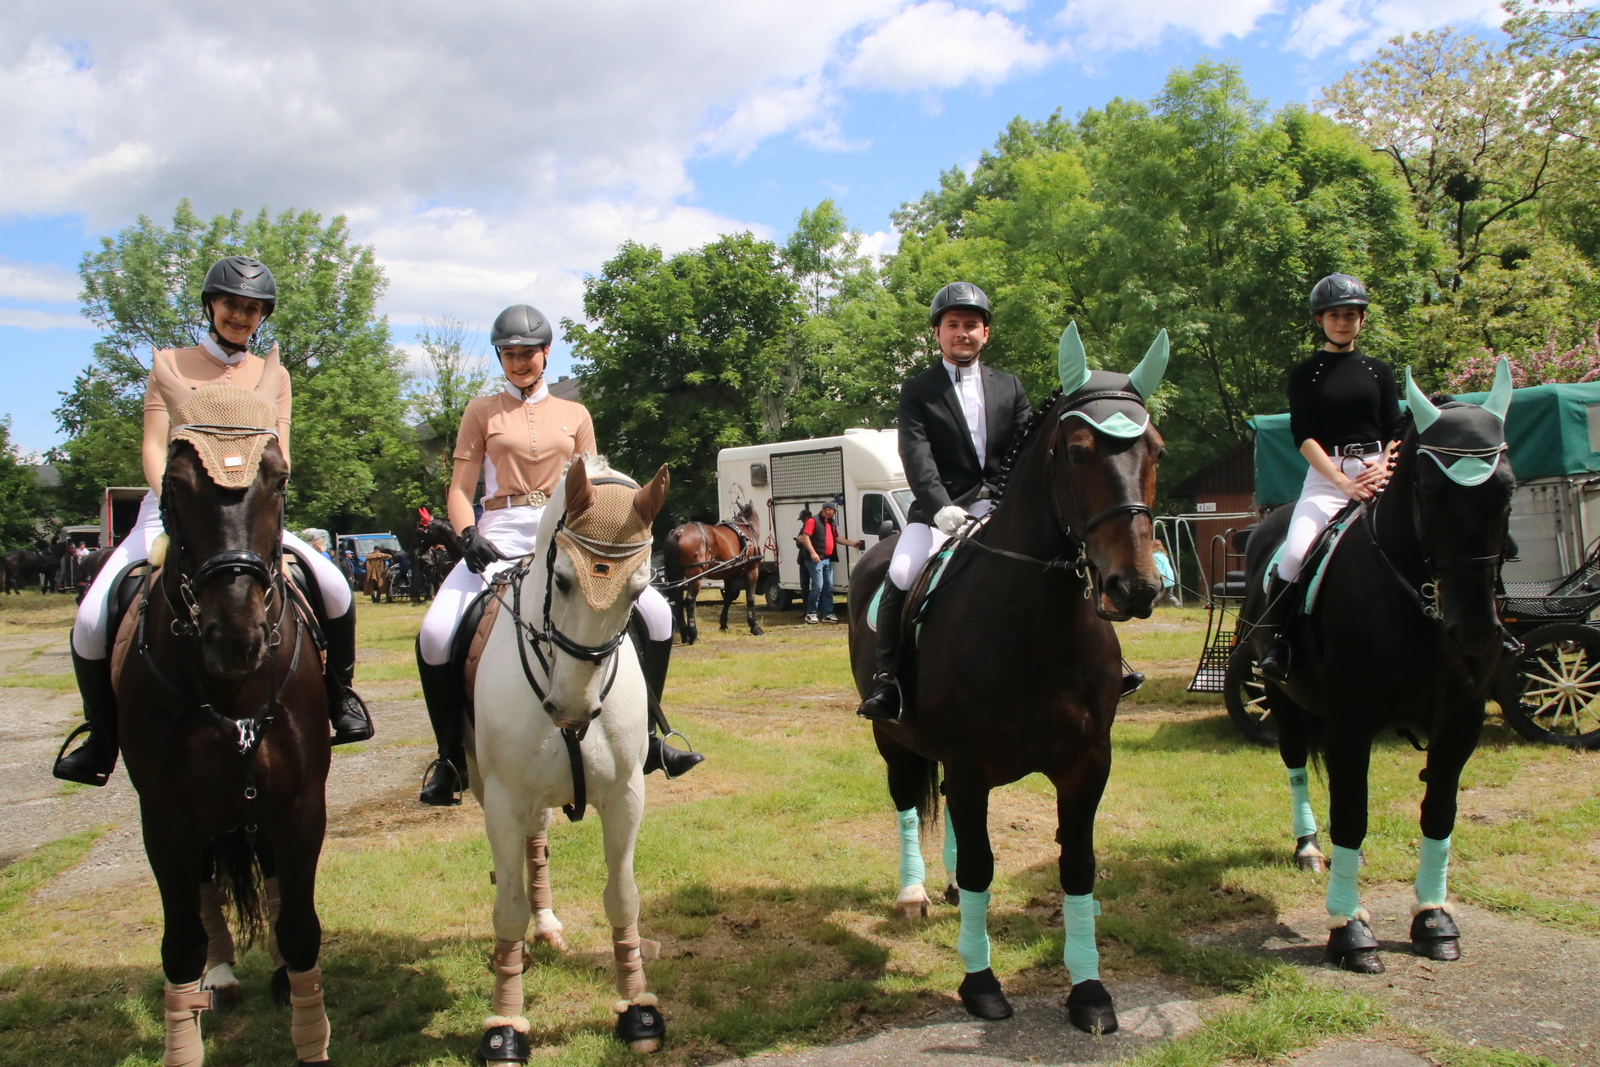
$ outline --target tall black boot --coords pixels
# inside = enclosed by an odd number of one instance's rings
[[[117,703],[111,676],[110,657],[97,660],[85,659],[73,649],[71,657],[84,706],[85,723],[76,728],[63,744],[53,769],[54,776],[60,779],[95,786],[104,786],[115,766],[118,754]],[[89,734],[82,744],[68,755],[66,749],[73,739],[86,730]]]
[[[1263,677],[1277,684],[1286,684],[1291,667],[1291,652],[1288,636],[1289,625],[1294,615],[1293,609],[1297,588],[1294,583],[1279,579],[1275,572],[1269,586],[1267,605],[1256,625],[1268,629],[1272,635],[1265,646],[1258,667]]]
[[[323,629],[327,643],[324,679],[328,697],[330,719],[334,732],[332,744],[336,745],[368,740],[375,734],[370,715],[364,703],[351,687],[355,663],[355,611],[353,603],[345,614],[336,619],[324,620]]]
[[[436,740],[439,757],[428,769],[428,776],[419,796],[419,802],[432,806],[452,806],[460,804],[460,794],[468,786],[468,773],[463,742],[464,730],[465,701],[451,664],[429,665],[418,651],[417,664],[426,706]]]
[[[635,611],[631,623],[650,700],[655,701],[655,709],[659,714],[661,698],[668,670],[673,643],[671,637],[661,641],[650,640],[641,616]],[[669,780],[677,778],[691,770],[705,759],[704,755],[694,751],[684,751],[668,744],[656,733],[657,715],[653,713],[650,717],[649,749],[643,771],[647,774],[661,769]]]
[[[901,638],[902,616],[906,593],[885,576],[877,610],[877,664],[873,689],[859,707],[857,714],[869,720],[891,722],[899,721],[902,711],[899,687],[893,675],[897,650]]]

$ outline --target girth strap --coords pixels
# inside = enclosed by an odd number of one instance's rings
[[[580,728],[568,728],[561,731],[568,755],[574,792],[573,802],[562,809],[571,822],[581,821],[586,813],[586,777],[584,773],[580,744],[588,726]]]

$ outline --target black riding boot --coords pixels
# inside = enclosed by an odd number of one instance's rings
[[[906,594],[885,576],[877,610],[876,629],[876,668],[873,689],[858,708],[857,715],[875,721],[898,722],[902,712],[900,691],[893,674],[898,646],[901,638],[902,614]]]
[[[661,641],[650,640],[642,619],[635,613],[634,638],[638,644],[641,666],[651,699],[659,703],[666,679],[673,643],[671,636]],[[697,752],[686,752],[668,744],[656,732],[655,716],[651,716],[649,749],[643,771],[647,774],[661,769],[669,780],[677,778],[691,770],[705,759],[704,755]]]
[[[468,786],[468,773],[463,742],[464,728],[464,701],[451,664],[429,665],[418,653],[417,662],[425,702],[436,740],[439,757],[429,766],[427,780],[419,796],[419,802],[432,806],[451,806],[460,804],[460,794]]]
[[[368,740],[375,734],[370,715],[364,703],[351,687],[355,663],[355,610],[353,605],[339,618],[326,620],[323,625],[327,646],[324,678],[329,702],[329,716],[334,732],[332,744],[337,745]]]
[[[63,745],[53,768],[53,775],[60,779],[95,786],[103,786],[114,768],[118,756],[117,703],[111,676],[110,657],[97,660],[84,659],[74,649],[71,656],[84,707],[85,723],[76,728]],[[89,733],[82,745],[69,754],[64,754],[67,746],[85,729]]]
[[[1277,684],[1286,684],[1291,666],[1291,653],[1288,637],[1289,624],[1294,614],[1292,610],[1296,589],[1294,583],[1281,580],[1274,575],[1269,588],[1267,606],[1256,626],[1267,628],[1273,634],[1266,644],[1258,666],[1263,677]]]

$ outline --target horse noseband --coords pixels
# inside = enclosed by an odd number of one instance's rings
[[[237,576],[245,573],[257,580],[267,589],[273,586],[273,574],[267,563],[259,554],[245,550],[229,550],[215,553],[201,565],[190,579],[190,585],[197,590],[219,575]]]
[[[626,634],[626,627],[602,645],[586,646],[578,644],[550,623],[547,630],[547,636],[552,644],[570,656],[598,665],[603,663],[620,645]]]

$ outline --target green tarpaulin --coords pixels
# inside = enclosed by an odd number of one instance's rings
[[[1507,418],[1507,434],[1512,465],[1519,481],[1600,471],[1600,382],[1577,384],[1554,384],[1515,389]],[[1270,507],[1297,499],[1308,465],[1295,446],[1289,429],[1289,414],[1252,417],[1249,424],[1255,432],[1255,481],[1257,505]],[[1488,392],[1460,394],[1458,400],[1482,404]],[[1596,420],[1591,431],[1591,408]]]

